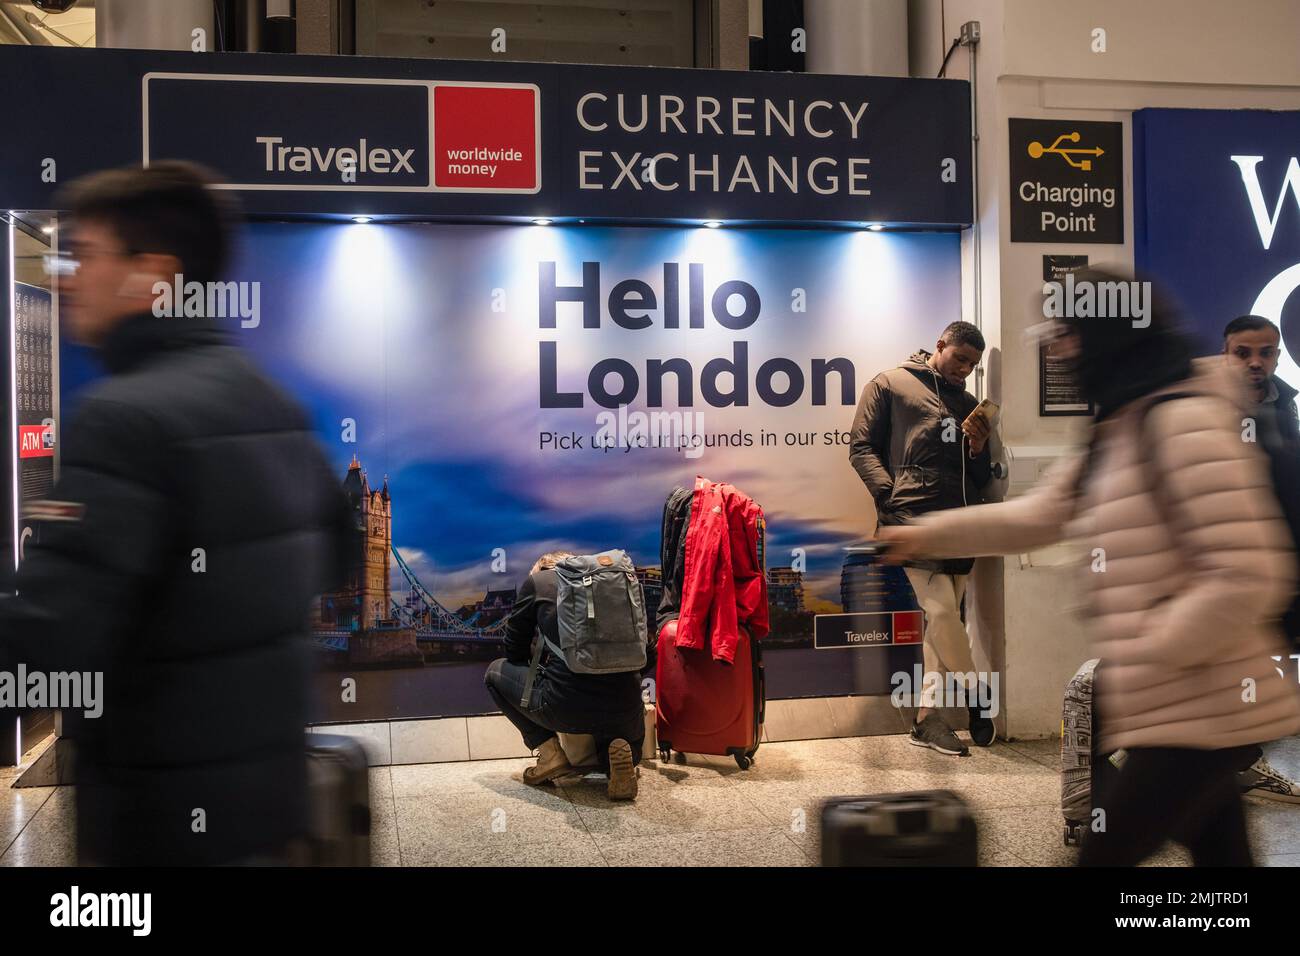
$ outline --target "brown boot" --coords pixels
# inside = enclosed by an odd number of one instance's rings
[[[557,737],[552,737],[543,743],[539,749],[537,764],[523,771],[523,781],[530,785],[539,785],[574,772],[561,746]]]
[[[627,741],[620,738],[611,742],[608,749],[609,763],[609,780],[607,793],[609,800],[634,800],[638,791],[638,771],[633,762],[631,747]]]

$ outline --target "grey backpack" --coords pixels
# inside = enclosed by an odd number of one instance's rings
[[[559,647],[540,634],[534,651],[521,705],[527,708],[544,646],[563,659],[569,669],[576,674],[606,674],[638,671],[646,665],[647,628],[643,592],[632,562],[622,550],[610,550],[599,554],[572,556],[556,564],[554,569],[558,580],[556,606]]]

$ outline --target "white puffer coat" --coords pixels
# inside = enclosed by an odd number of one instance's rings
[[[1082,452],[1058,464],[1031,493],[1011,501],[933,514],[917,523],[928,529],[925,551],[940,556],[1020,553],[1074,537],[1084,545],[1083,589],[1088,598],[1094,655],[1103,660],[1097,690],[1101,722],[1100,749],[1165,746],[1216,749],[1274,740],[1300,731],[1300,687],[1275,619],[1293,592],[1297,569],[1289,533],[1274,494],[1264,453],[1246,438],[1246,397],[1219,357],[1195,361],[1192,377],[1122,407],[1099,425],[1097,457],[1079,497],[1073,494],[1084,460]],[[1185,397],[1149,406],[1159,395],[1176,393]]]

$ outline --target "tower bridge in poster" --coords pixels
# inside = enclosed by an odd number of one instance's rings
[[[496,652],[505,632],[505,615],[514,600],[514,591],[493,591],[468,614],[456,614],[441,603],[418,577],[392,542],[392,498],[387,477],[381,487],[372,488],[359,460],[354,455],[342,483],[357,534],[355,551],[350,555],[345,579],[338,590],[321,595],[312,629],[313,642],[323,650],[346,654],[354,661],[364,663],[413,663]],[[406,601],[399,601],[393,595],[391,577],[394,560],[407,584]]]
[[[505,617],[486,627],[476,627],[473,622],[481,615],[479,610],[468,620],[463,619],[443,606],[423,584],[394,546],[391,553],[408,584],[415,601],[400,606],[395,600],[390,603],[394,619],[415,630],[418,639],[422,641],[449,641],[500,642],[504,636],[506,621]]]

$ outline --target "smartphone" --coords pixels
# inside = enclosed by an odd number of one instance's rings
[[[968,418],[975,416],[977,414],[982,415],[990,426],[992,426],[1000,409],[999,405],[986,398],[981,400]]]

